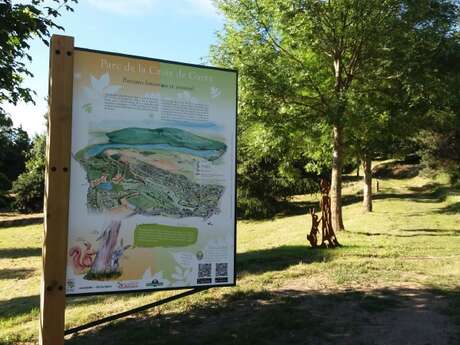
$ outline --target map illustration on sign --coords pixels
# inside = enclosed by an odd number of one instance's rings
[[[236,75],[235,71],[106,53],[75,48],[72,117],[72,140],[70,170],[69,222],[67,254],[66,294],[70,295],[209,286],[226,286],[235,284],[235,236],[236,98]]]
[[[181,129],[173,128],[126,128],[107,133],[108,142],[89,146],[78,152],[76,157],[85,169],[89,185],[87,199],[89,209],[95,211],[112,210],[118,212],[129,212],[176,217],[197,216],[207,218],[219,212],[218,204],[225,187],[218,184],[199,184],[196,177],[201,162],[216,164],[227,148],[224,142],[203,137]]]

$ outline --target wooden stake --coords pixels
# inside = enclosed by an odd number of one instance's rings
[[[40,345],[60,345],[64,343],[65,295],[69,200],[71,137],[72,114],[73,78],[73,59],[74,41],[73,37],[55,35],[51,38],[50,55],[49,88],[49,105],[46,176],[45,197],[45,206],[44,239],[42,252],[43,268],[41,287],[40,316]]]

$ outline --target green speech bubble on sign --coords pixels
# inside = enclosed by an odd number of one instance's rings
[[[182,247],[192,245],[196,243],[198,235],[198,230],[193,227],[180,227],[157,224],[139,224],[134,231],[134,246],[137,247],[151,248],[156,247]]]

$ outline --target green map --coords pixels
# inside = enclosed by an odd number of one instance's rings
[[[203,137],[178,128],[126,128],[106,133],[107,142],[86,147],[76,154],[76,158],[85,169],[89,185],[87,195],[87,205],[89,210],[99,212],[107,210],[121,213],[126,212],[174,217],[200,217],[207,218],[220,212],[219,201],[225,189],[221,184],[199,184],[197,173],[200,162],[216,164],[228,147],[219,140]]]

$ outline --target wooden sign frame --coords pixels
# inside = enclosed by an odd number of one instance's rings
[[[74,41],[73,37],[54,35],[51,39],[50,49],[49,96],[48,134],[45,191],[44,224],[44,236],[42,256],[43,264],[42,272],[40,310],[40,327],[39,344],[44,345],[60,345],[64,343],[65,299],[65,291],[69,200],[71,138],[73,83],[73,59]]]
[[[168,288],[162,289],[192,289],[149,304],[65,330],[66,288],[67,249],[69,223],[70,169],[72,138],[72,113],[74,70],[74,51],[79,48],[74,48],[74,38],[69,36],[53,35],[50,43],[49,78],[49,97],[48,130],[46,156],[44,223],[44,236],[42,250],[42,276],[40,290],[40,312],[39,345],[64,345],[64,335],[70,334],[157,306],[217,286],[235,286],[235,277],[231,284],[204,286],[196,286]],[[233,260],[236,256],[236,222],[234,228],[234,238],[235,242]],[[190,66],[218,69],[214,67],[191,65]],[[236,189],[236,161],[235,163],[235,191]],[[236,100],[238,97],[238,88],[236,83]],[[234,263],[234,275],[236,276],[236,268]],[[235,150],[237,145],[235,131]],[[132,57],[127,55],[117,54],[121,56]],[[159,290],[143,290],[153,292]],[[160,62],[164,60],[151,59]],[[177,63],[170,61],[163,61],[170,63]]]

